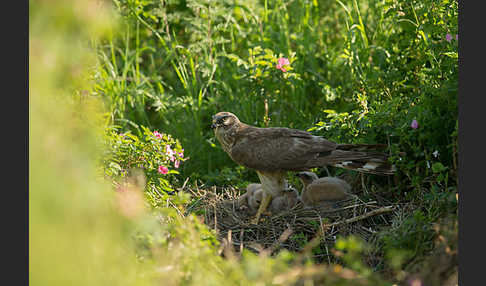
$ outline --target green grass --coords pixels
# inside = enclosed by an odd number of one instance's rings
[[[108,102],[112,123],[121,125],[128,129],[138,124],[160,129],[180,139],[190,157],[197,158],[184,166],[183,174],[188,176],[201,170],[215,171],[232,163],[215,142],[209,126],[211,115],[222,110],[231,111],[248,123],[264,127],[264,108],[262,96],[269,97],[270,125],[307,129],[317,122],[326,120],[325,109],[333,109],[343,112],[359,111],[362,133],[372,128],[387,134],[374,134],[358,139],[368,141],[385,141],[387,135],[409,123],[412,115],[400,113],[404,109],[415,110],[409,105],[436,94],[451,93],[443,107],[450,107],[446,114],[452,114],[443,133],[452,133],[457,116],[455,95],[457,91],[457,61],[453,58],[457,53],[457,43],[447,43],[444,39],[446,33],[457,34],[457,6],[454,2],[438,4],[418,2],[370,1],[366,3],[333,1],[266,1],[262,3],[254,1],[195,1],[162,3],[146,1],[116,1],[125,23],[110,40],[100,46],[100,69],[97,81],[97,93]],[[269,49],[288,58],[293,51],[298,59],[291,65],[302,80],[256,81],[249,78],[249,71],[232,59],[249,60],[249,49],[258,46]],[[388,118],[382,118],[387,111],[382,109],[398,109]],[[349,137],[330,139],[350,140]]]

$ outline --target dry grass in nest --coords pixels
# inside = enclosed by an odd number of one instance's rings
[[[323,252],[313,256],[314,260],[322,262],[334,260],[330,250],[339,236],[355,235],[366,241],[372,241],[382,226],[388,226],[392,223],[390,214],[396,206],[380,203],[380,196],[366,202],[357,197],[336,203],[333,207],[329,206],[324,206],[313,208],[306,208],[300,202],[290,210],[269,216],[263,215],[260,222],[256,225],[249,222],[253,217],[248,208],[241,207],[237,200],[245,191],[232,188],[213,188],[207,190],[201,189],[197,190],[200,202],[196,208],[204,211],[204,221],[209,227],[217,232],[219,240],[223,242],[223,248],[232,245],[235,252],[240,252],[245,248],[257,253],[268,252],[266,253],[274,254],[283,248],[293,252],[309,252],[313,248],[319,245],[323,246]]]

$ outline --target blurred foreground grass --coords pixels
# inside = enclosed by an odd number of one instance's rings
[[[98,104],[90,99],[72,95],[74,91],[89,88],[85,75],[87,68],[93,61],[92,53],[87,52],[90,36],[101,36],[112,28],[109,11],[96,5],[95,1],[30,1],[29,43],[30,124],[29,209],[29,279],[31,285],[143,285],[144,278],[137,274],[137,265],[134,259],[134,249],[130,243],[128,233],[131,222],[114,211],[112,188],[96,176],[96,157],[100,150],[96,142],[96,135],[102,125]]]

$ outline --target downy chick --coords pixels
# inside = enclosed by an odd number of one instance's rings
[[[268,211],[273,214],[276,214],[289,209],[296,205],[299,200],[298,196],[298,192],[295,188],[289,187],[280,192],[278,196],[277,196],[272,199],[268,208]],[[263,195],[263,191],[260,185],[259,187],[252,191],[254,192],[249,196],[248,201],[249,206],[252,212],[256,212],[258,209],[262,200]]]
[[[336,177],[326,177],[318,178],[316,174],[312,172],[299,172],[297,175],[303,184],[303,188],[300,196],[301,200],[305,206],[317,206],[326,203],[331,203],[349,198],[351,195],[351,186],[345,181]]]

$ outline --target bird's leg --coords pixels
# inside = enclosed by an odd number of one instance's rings
[[[324,166],[325,169],[328,177],[331,177],[331,175],[327,167],[328,166]]]
[[[286,172],[269,172],[257,171],[257,175],[258,175],[262,185],[262,200],[261,202],[255,218],[252,221],[253,224],[257,224],[262,213],[264,213],[273,197],[277,196],[283,190],[288,187],[285,178]]]
[[[266,193],[267,192],[263,192],[262,196],[262,200],[259,207],[256,215],[255,218],[252,219],[251,223],[254,224],[258,224],[261,214],[265,212],[272,198],[272,196],[271,195]]]

